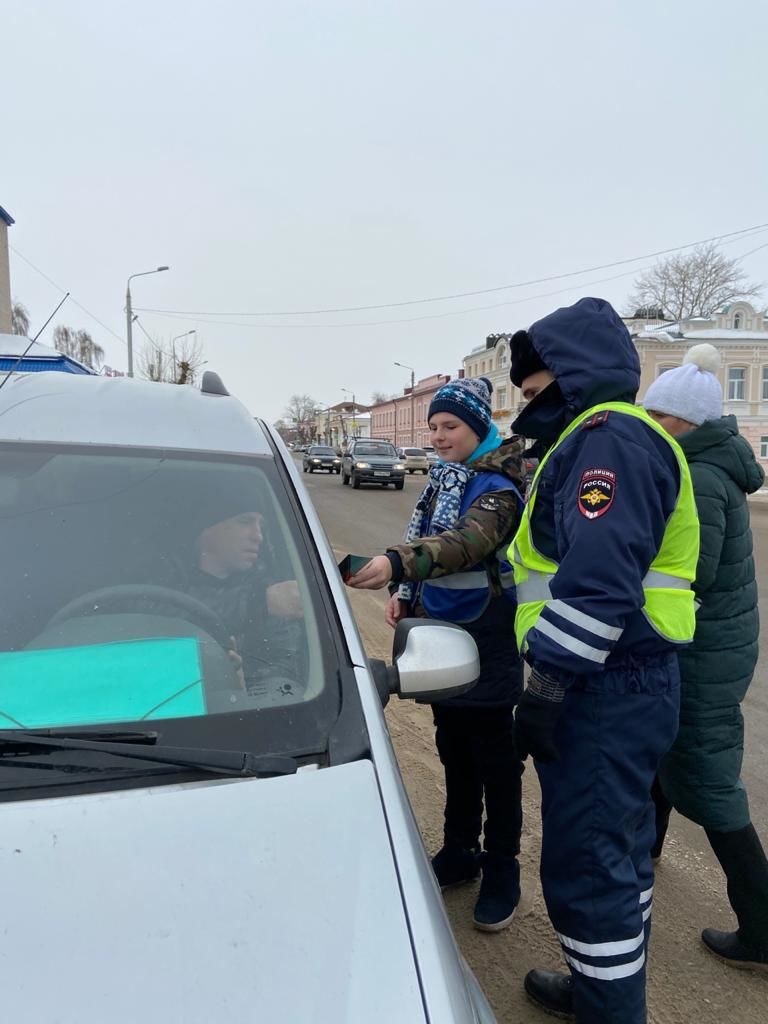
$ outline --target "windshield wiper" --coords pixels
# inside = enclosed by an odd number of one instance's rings
[[[154,746],[150,749],[136,749],[136,744],[156,744],[157,733],[119,733],[89,734],[98,738],[92,740],[74,736],[68,739],[63,732],[10,730],[0,730],[0,758],[25,748],[32,751],[81,750],[195,769],[223,775],[249,777],[290,775],[297,771],[298,763],[293,757],[278,755],[259,755],[244,751],[237,751],[166,746]],[[102,740],[99,736],[110,737]]]

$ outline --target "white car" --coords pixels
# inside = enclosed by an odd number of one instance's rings
[[[426,451],[422,448],[406,447],[400,447],[397,451],[405,465],[406,470],[410,475],[417,471],[427,475],[430,465]]]
[[[474,641],[459,627],[407,619],[396,630],[393,667],[366,658],[333,556],[295,463],[276,433],[229,395],[215,374],[205,374],[202,389],[125,379],[45,373],[14,380],[0,391],[0,527],[4,539],[0,594],[0,713],[3,1007],[6,1018],[40,1024],[255,1024],[493,1024],[492,1011],[456,947],[391,748],[381,707],[390,695],[436,698],[463,692],[480,672]]]
[[[433,446],[424,446],[424,450],[427,456],[430,466],[438,464],[440,460],[438,455]]]

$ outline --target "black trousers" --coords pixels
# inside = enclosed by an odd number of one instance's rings
[[[523,767],[515,748],[513,709],[433,705],[437,750],[445,770],[446,796],[444,833],[446,841],[470,849],[477,846],[483,831],[485,851],[510,856],[518,856],[522,823],[522,779]],[[486,819],[483,829],[483,809]]]

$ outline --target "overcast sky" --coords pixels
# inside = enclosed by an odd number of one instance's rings
[[[89,330],[117,369],[126,367],[124,296],[127,275],[168,263],[171,271],[132,282],[134,307],[186,311],[180,316],[140,311],[140,324],[161,342],[196,327],[209,364],[254,413],[274,420],[294,392],[308,392],[322,404],[338,402],[344,386],[366,401],[374,390],[395,391],[409,381],[394,360],[413,365],[418,376],[457,372],[463,355],[492,331],[514,330],[584,294],[603,295],[622,309],[639,262],[562,281],[459,299],[360,312],[250,318],[242,314],[374,305],[486,289],[605,264],[768,222],[768,79],[765,72],[768,6],[763,0],[602,0],[439,0],[216,0],[66,0],[6,1],[3,5],[1,204],[17,219],[10,233],[13,297],[27,304],[35,332],[66,289],[94,316],[68,301],[56,321]],[[726,245],[727,254],[740,255],[768,242],[768,230]],[[744,261],[752,276],[768,282],[768,246]]]

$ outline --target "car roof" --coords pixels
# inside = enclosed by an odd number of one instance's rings
[[[204,393],[192,386],[150,382],[124,377],[81,376],[54,372],[45,372],[12,379],[0,390],[0,440],[129,446],[242,454],[272,455],[272,451],[264,428],[236,398],[223,394]]]

